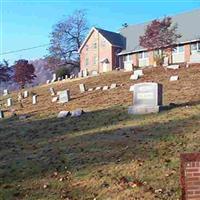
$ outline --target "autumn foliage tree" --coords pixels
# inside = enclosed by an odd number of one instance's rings
[[[175,46],[178,40],[181,36],[181,35],[177,33],[177,28],[178,28],[177,24],[173,23],[175,24],[172,23],[172,18],[170,17],[165,17],[164,19],[160,20],[153,20],[147,27],[145,32],[143,36],[140,36],[139,40],[140,46],[148,50],[153,50],[160,49],[160,51],[162,55],[160,56],[163,56],[163,49],[166,49],[167,51],[172,50]]]
[[[14,68],[14,75],[13,77],[15,82],[19,84],[21,88],[24,88],[27,83],[32,83],[32,82],[36,76],[34,73],[35,71],[35,69],[33,65],[28,63],[28,61],[26,60],[21,59],[21,60],[16,61],[15,65],[13,66]]]

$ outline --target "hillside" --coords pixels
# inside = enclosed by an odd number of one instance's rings
[[[27,119],[19,120],[17,116],[10,118],[10,111],[6,112],[6,118],[0,121],[0,199],[51,200],[65,199],[76,200],[116,200],[137,200],[149,200],[154,199],[171,200],[180,199],[179,172],[179,157],[181,152],[199,151],[200,127],[200,66],[195,65],[188,68],[182,68],[178,70],[165,70],[161,68],[148,68],[144,70],[144,77],[136,81],[129,80],[131,72],[113,72],[85,79],[65,81],[33,88],[28,91],[39,94],[37,105],[32,105],[30,97],[23,102],[24,109],[17,105],[13,106],[17,115],[26,114],[31,116]],[[164,84],[164,104],[174,103],[178,104],[176,108],[156,114],[143,115],[139,116],[127,115],[127,107],[132,104],[132,93],[128,91],[131,84],[145,81],[153,81]],[[63,105],[51,102],[49,87],[54,87],[56,91],[69,88],[71,95],[71,101]],[[57,113],[62,110],[73,110],[77,108],[82,108],[87,112],[79,118],[56,119]],[[80,93],[79,88],[79,83],[85,83],[87,88],[115,84],[121,85],[116,89],[105,91],[96,91]],[[173,74],[178,74],[181,79],[175,82],[169,82],[169,77]],[[17,91],[10,95],[15,99],[16,105]],[[5,97],[1,97],[1,101],[5,103]]]

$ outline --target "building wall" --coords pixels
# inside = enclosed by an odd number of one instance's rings
[[[109,63],[107,63],[107,67],[106,71],[112,71],[115,66],[118,65],[118,60],[116,58],[116,52],[120,50],[119,49],[118,47],[114,47],[96,30],[95,29],[88,39],[86,43],[82,49],[80,53],[80,66],[81,70],[87,69],[89,72],[94,71],[101,73],[104,71],[105,67],[102,62],[104,59],[108,59]],[[86,59],[88,59],[89,63],[90,64],[86,65]],[[96,64],[94,61],[95,55],[96,57]],[[94,43],[96,43],[96,48],[94,48]]]

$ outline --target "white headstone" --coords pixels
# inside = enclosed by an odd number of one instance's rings
[[[143,70],[135,70],[134,73],[135,77],[137,74],[139,78],[140,77],[144,75],[143,72]]]
[[[50,82],[50,80],[48,80],[47,79],[46,84],[49,84]]]
[[[51,96],[55,96],[56,93],[55,92],[54,88],[50,87],[49,89],[51,94]]]
[[[111,83],[110,89],[113,89],[117,87],[117,85],[118,84],[114,83],[112,85]]]
[[[178,65],[170,65],[166,67],[168,68],[166,69],[175,69],[173,70],[178,69],[181,67]]]
[[[9,93],[10,92],[6,89],[4,89],[3,92],[3,96],[7,96]]]
[[[101,86],[98,86],[98,88],[97,86],[95,90],[100,90],[101,88]]]
[[[177,76],[171,76],[170,79],[170,81],[176,81],[180,78]]]
[[[29,92],[28,91],[24,91],[23,96],[25,98],[27,98],[29,96]]]
[[[57,116],[57,118],[63,118],[67,117],[70,113],[69,111],[60,111]]]
[[[59,103],[67,103],[70,99],[70,94],[69,90],[63,90],[65,91],[60,91],[57,93],[59,97]]]
[[[88,75],[88,71],[89,70],[85,69],[83,71],[83,77],[87,77]]]
[[[7,105],[8,107],[12,106],[12,98],[8,98],[7,101]]]
[[[56,74],[54,72],[52,80],[51,81],[51,82],[55,82],[57,78]]]
[[[58,77],[58,81],[61,81],[61,77]]]
[[[55,102],[57,102],[58,98],[58,96],[54,97],[52,99],[53,104]]]
[[[168,66],[169,62],[169,58],[168,57],[164,57],[163,66],[166,67]]]
[[[85,84],[80,84],[79,86],[81,94],[82,93],[86,91],[86,89]]]
[[[103,88],[103,92],[104,91],[109,89],[109,86],[104,86]]]
[[[71,115],[73,117],[79,117],[80,116],[85,112],[81,109],[77,109],[73,111],[72,110]]]
[[[131,92],[135,91],[134,90],[134,85],[132,85],[129,90]]]
[[[138,80],[139,79],[139,75],[137,74],[132,74],[130,78],[132,80]]]
[[[88,91],[93,91],[93,88],[89,88]]]
[[[37,104],[37,95],[33,95],[32,99],[32,103],[33,105]]]

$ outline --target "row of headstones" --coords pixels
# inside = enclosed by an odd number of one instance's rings
[[[83,70],[82,70],[78,73],[77,77],[75,74],[72,74],[69,78],[67,74],[65,77],[66,78],[58,77],[58,79],[56,75],[54,72],[52,79],[53,80],[47,80],[46,82],[47,84],[52,83],[58,81],[66,80],[71,79],[84,77],[88,77],[89,73],[87,69]],[[99,73],[95,72],[91,75],[96,75]]]
[[[143,70],[135,70],[132,75],[131,74],[130,80],[137,80],[144,75]],[[180,78],[179,77],[178,75],[175,75],[170,77],[170,81],[176,81]],[[179,67],[179,65],[174,65],[171,67],[172,66],[168,66],[172,68],[169,69],[178,69]]]
[[[104,90],[103,91],[110,89],[113,89],[117,87],[117,84],[116,83],[112,83],[111,86],[106,86],[108,85],[104,86],[99,86],[95,88],[90,88],[87,90],[85,84],[80,84],[79,87],[81,93],[83,93],[87,91],[100,90]]]

